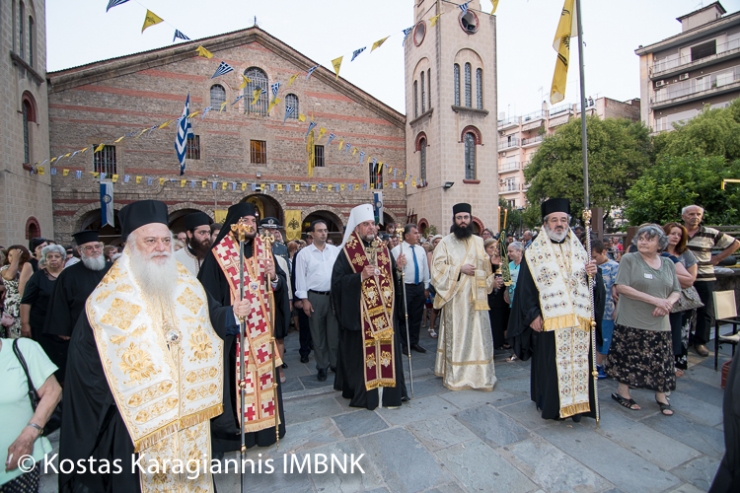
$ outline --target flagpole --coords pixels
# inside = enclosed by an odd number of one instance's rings
[[[589,190],[588,155],[587,125],[583,45],[582,34],[583,34],[581,4],[581,0],[575,0],[577,24],[579,64],[581,114],[581,125],[584,195],[584,206],[583,215],[586,236],[585,243],[588,261],[591,259],[591,216]],[[595,277],[588,275],[591,318],[591,336],[592,376],[594,391],[596,423],[598,427],[600,420],[598,385],[598,373],[596,367],[596,328],[594,294]]]

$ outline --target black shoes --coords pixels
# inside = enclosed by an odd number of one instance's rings
[[[287,363],[283,363],[281,366],[281,368],[285,369],[289,368],[288,367]]]
[[[426,349],[422,347],[418,344],[412,344],[411,347],[411,349],[420,353],[426,353],[427,351]]]
[[[317,377],[318,381],[322,382],[327,380],[327,370],[325,369],[319,369],[318,371],[318,375]]]
[[[303,363],[308,363],[309,361],[309,357],[307,356],[301,356],[300,358],[300,362]]]

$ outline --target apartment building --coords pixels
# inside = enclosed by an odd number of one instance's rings
[[[707,105],[713,108],[723,108],[740,95],[740,11],[727,15],[720,2],[715,2],[676,19],[682,24],[681,33],[647,46],[640,46],[635,52],[640,58],[641,102],[641,120],[655,132],[672,130],[673,124],[693,118]]]
[[[524,208],[527,203],[525,194],[528,188],[524,175],[524,170],[530,163],[546,136],[553,134],[558,128],[574,118],[580,118],[580,105],[567,103],[549,108],[544,101],[542,109],[525,115],[508,117],[501,115],[498,121],[498,156],[499,196],[514,208]],[[587,100],[586,114],[590,116],[595,114],[601,118],[626,118],[636,122],[640,117],[640,100],[636,99],[623,102],[604,97],[594,99],[590,97]]]

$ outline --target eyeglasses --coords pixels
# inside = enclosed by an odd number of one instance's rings
[[[83,247],[83,251],[88,252],[96,251],[98,250],[102,250],[104,245],[100,244],[95,244],[93,245],[87,245]],[[67,252],[70,253],[72,252]]]

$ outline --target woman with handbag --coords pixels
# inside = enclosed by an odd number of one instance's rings
[[[4,264],[0,270],[0,275],[6,289],[5,299],[3,305],[4,310],[1,321],[4,331],[6,337],[13,339],[17,338],[21,336],[20,304],[21,298],[19,290],[19,284],[20,274],[24,266],[31,258],[29,251],[23,245],[14,245],[8,248],[8,256]]]
[[[0,457],[3,461],[4,467],[0,468],[0,491],[29,493],[38,492],[40,476],[39,461],[52,450],[49,440],[42,435],[46,424],[61,397],[61,388],[54,376],[55,366],[49,359],[37,342],[27,338],[18,339],[0,339],[0,375],[4,375],[0,382],[0,413],[3,417],[3,424],[0,428]]]
[[[691,321],[697,307],[702,306],[698,293],[693,285],[698,273],[698,266],[696,258],[687,246],[688,238],[688,232],[682,224],[675,222],[670,222],[663,227],[665,233],[668,237],[668,244],[662,255],[666,256],[675,262],[676,272],[682,291],[681,299],[674,306],[669,318],[671,325],[673,348],[675,359],[676,376],[681,377],[688,366],[688,350]]]
[[[639,410],[640,406],[631,397],[629,388],[643,388],[655,391],[655,400],[664,416],[674,415],[665,392],[675,390],[676,381],[670,323],[667,316],[680,296],[681,290],[673,262],[659,254],[668,245],[668,239],[661,226],[648,224],[639,228],[634,240],[639,251],[622,256],[615,284],[619,298],[612,341],[607,360],[606,374],[619,382],[617,391],[611,397],[621,405],[632,410]]]

